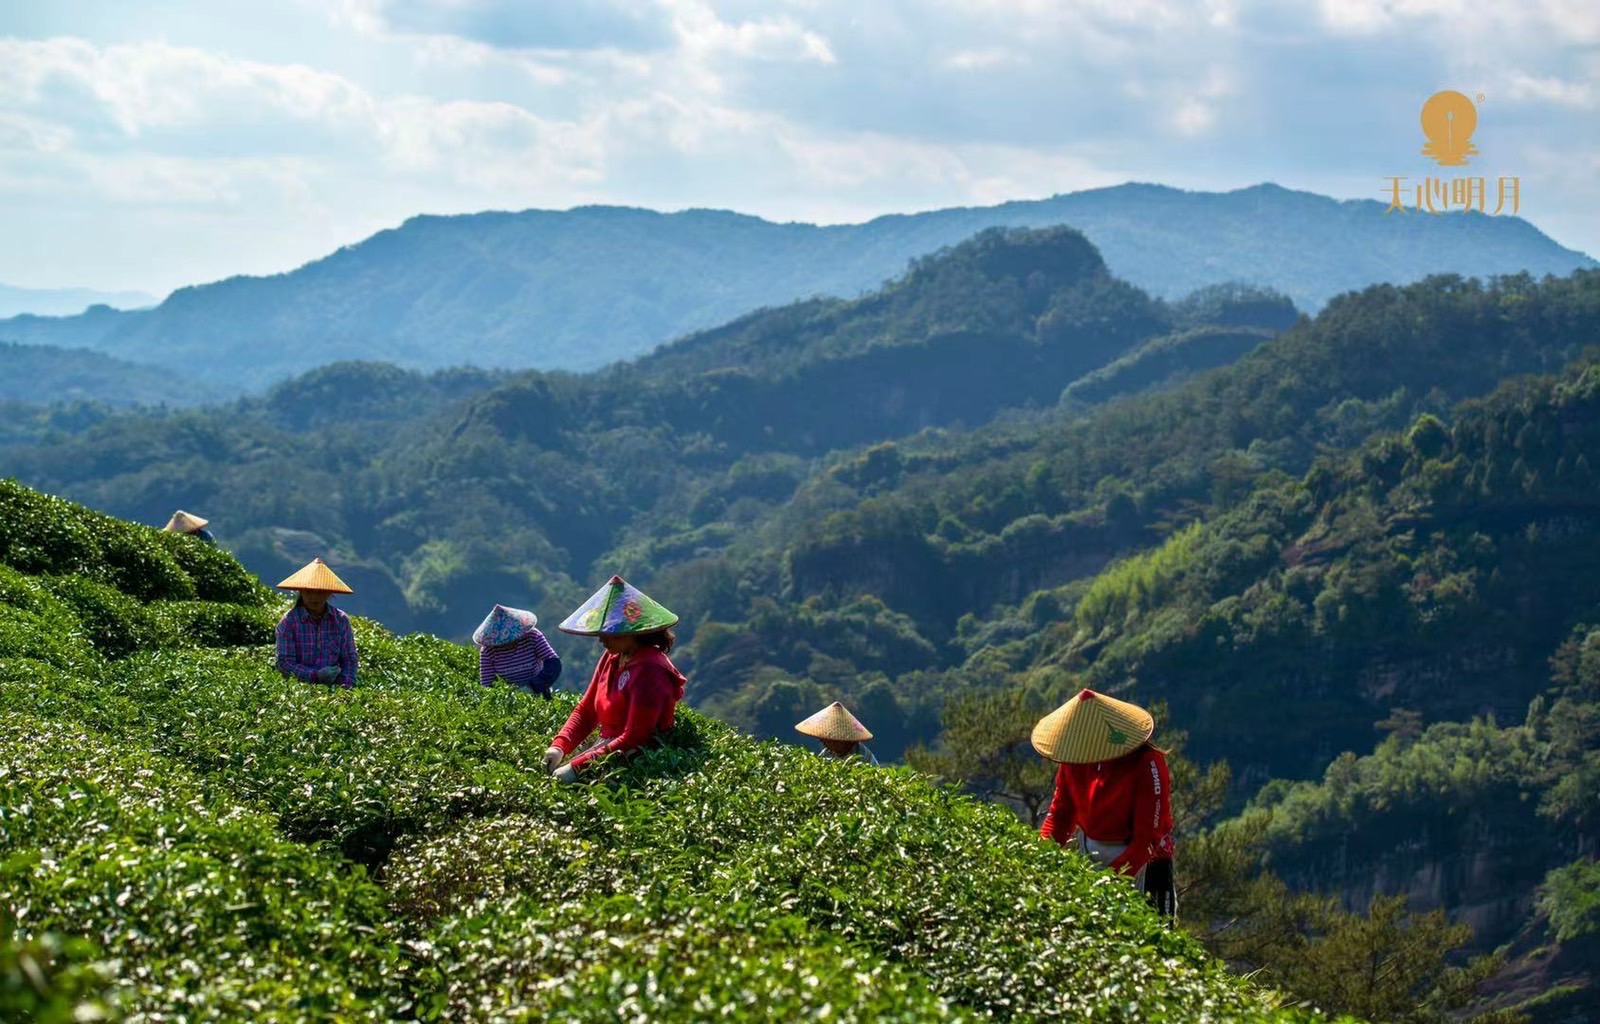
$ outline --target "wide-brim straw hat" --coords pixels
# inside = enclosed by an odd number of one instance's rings
[[[481,647],[497,646],[513,642],[531,633],[537,626],[537,616],[534,612],[496,604],[472,635],[473,642]]]
[[[613,576],[582,605],[559,624],[559,629],[570,634],[591,636],[644,634],[667,628],[678,623],[679,617],[618,576]]]
[[[801,734],[824,740],[862,742],[873,738],[873,734],[840,703],[836,701],[796,725],[794,729]]]
[[[163,529],[165,532],[193,533],[209,525],[209,520],[182,510],[177,510]]]
[[[309,590],[344,593],[349,594],[354,592],[319,558],[314,558],[311,562],[278,584],[278,589],[295,590]]]
[[[1114,759],[1132,752],[1147,742],[1154,733],[1154,720],[1148,712],[1136,705],[1085,689],[1035,724],[1031,737],[1034,748],[1043,756],[1057,762],[1072,764],[1089,764]]]

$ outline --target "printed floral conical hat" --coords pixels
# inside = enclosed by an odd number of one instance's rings
[[[319,558],[314,558],[311,562],[278,584],[278,589],[295,590],[310,590],[345,593],[353,593],[352,589],[347,585]]]
[[[496,604],[473,634],[473,642],[482,647],[498,646],[512,642],[532,632],[538,623],[534,612]]]
[[[663,629],[678,623],[679,617],[618,576],[614,576],[588,600],[558,625],[560,630],[571,634],[593,636],[643,634]]]
[[[1031,737],[1033,746],[1041,755],[1060,763],[1085,764],[1114,759],[1138,749],[1154,732],[1154,722],[1150,713],[1135,705],[1085,689],[1035,724]]]
[[[209,520],[189,513],[179,509],[173,515],[164,528],[164,532],[193,533],[208,525]]]
[[[804,735],[826,740],[862,742],[873,738],[873,734],[841,704],[837,701],[794,726],[796,731]]]

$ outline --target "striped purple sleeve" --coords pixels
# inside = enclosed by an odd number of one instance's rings
[[[542,660],[557,657],[557,653],[541,631],[534,629],[529,634],[532,641],[531,645],[536,657]]]

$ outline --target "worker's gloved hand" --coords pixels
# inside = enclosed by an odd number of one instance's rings
[[[567,784],[572,784],[577,782],[577,775],[575,769],[569,764],[563,765],[554,771],[553,776],[557,782]]]
[[[565,753],[559,747],[553,746],[548,747],[543,756],[543,766],[547,772],[555,772]]]
[[[313,677],[317,682],[326,684],[335,682],[339,678],[340,671],[339,667],[335,665],[330,665],[316,670]]]

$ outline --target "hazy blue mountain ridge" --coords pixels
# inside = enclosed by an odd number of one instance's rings
[[[423,370],[455,365],[585,370],[639,355],[672,338],[722,324],[756,309],[814,296],[857,296],[900,274],[909,262],[993,226],[1075,226],[1095,242],[1112,273],[1157,297],[1172,299],[1214,282],[1242,281],[1279,290],[1310,311],[1336,294],[1380,282],[1405,283],[1438,271],[1477,276],[1526,271],[1538,276],[1594,265],[1593,259],[1558,246],[1527,222],[1512,217],[1387,215],[1377,201],[1339,201],[1267,184],[1222,194],[1131,184],[1038,200],[883,217],[858,225],[777,224],[727,211],[693,210],[670,214],[616,207],[417,217],[284,275],[236,278],[178,290],[154,311],[100,311],[68,318],[21,317],[0,323],[0,341],[99,348],[118,357],[207,375],[230,386],[257,388],[333,361],[377,359]]]
[[[0,400],[27,402],[99,402],[114,406],[149,405],[187,406],[226,400],[230,390],[217,383],[200,381],[173,370],[122,360],[94,350],[40,345],[16,345],[0,342]]]
[[[18,287],[0,283],[0,317],[12,317],[25,314],[44,316],[73,316],[84,312],[91,307],[99,305],[121,309],[134,309],[156,305],[159,301],[155,296],[135,291],[122,291],[108,292],[82,288],[36,289]]]

